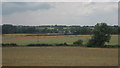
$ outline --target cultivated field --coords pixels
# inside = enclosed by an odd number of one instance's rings
[[[118,65],[118,49],[116,48],[93,48],[75,47],[63,47],[61,46],[57,47],[53,46],[55,47],[3,47],[2,52],[3,61],[2,65],[5,66],[114,66]],[[7,34],[0,37],[2,39],[2,43],[15,43],[19,45],[34,44],[40,43],[43,44],[43,43],[48,44],[53,44],[62,43],[66,42],[67,44],[71,44],[75,41],[79,39],[82,39],[84,41],[84,45],[89,40],[91,36],[89,35],[72,35],[54,36],[25,36],[29,34]],[[112,45],[117,45],[118,43],[118,35],[112,35],[111,38],[110,43],[106,43]]]
[[[27,35],[31,35],[31,34],[5,34],[7,35],[3,35],[2,38],[2,43],[15,43],[19,45],[34,44],[40,43],[41,44],[50,44],[65,43],[66,41],[67,44],[71,44],[79,39],[83,40],[85,45],[85,43],[87,43],[91,36],[89,35],[70,35],[56,36],[26,36]],[[118,43],[118,37],[120,36],[116,35],[112,35],[111,38],[110,42],[105,44],[113,45],[117,45]],[[33,35],[35,34],[32,34]]]
[[[5,66],[117,66],[118,64],[118,49],[116,48],[90,48],[74,47],[3,47],[3,55],[2,53],[3,58],[2,65]]]

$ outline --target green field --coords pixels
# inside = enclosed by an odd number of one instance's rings
[[[83,40],[83,43],[86,44],[90,38],[92,36],[88,35],[72,35],[58,36],[31,36],[17,35],[15,34],[11,35],[13,34],[9,34],[7,35],[3,35],[2,38],[2,43],[15,43],[19,45],[34,44],[39,44],[37,43],[42,44],[54,44],[65,43],[66,42],[68,44],[72,44],[73,42],[78,40],[79,39]],[[112,45],[118,45],[118,36],[117,35],[113,35],[112,34],[111,39],[109,43],[105,43],[107,44]]]

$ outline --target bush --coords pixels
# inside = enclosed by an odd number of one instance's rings
[[[58,44],[29,44],[26,46],[67,46],[69,44],[65,43],[62,43]]]
[[[69,45],[65,42],[64,45],[67,46]]]
[[[103,48],[120,48],[120,45],[104,45],[106,46],[102,47]]]
[[[53,45],[47,44],[29,44],[26,46],[51,46]]]
[[[19,46],[17,44],[13,43],[8,43],[6,44],[2,44],[2,46]]]
[[[62,43],[60,44],[56,44],[56,46],[68,46],[68,44],[66,43]]]
[[[83,40],[79,40],[81,39],[78,40],[72,43],[75,45],[83,45]]]

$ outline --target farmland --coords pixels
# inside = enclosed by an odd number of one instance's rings
[[[15,43],[19,45],[35,44],[39,44],[37,43],[42,44],[50,44],[65,43],[66,41],[67,44],[71,44],[75,41],[79,39],[83,40],[83,43],[86,44],[90,38],[92,36],[90,35],[69,35],[55,36],[25,36],[28,35],[32,35],[30,34],[4,34],[2,37],[2,43]],[[109,43],[105,43],[107,44],[112,45],[117,45],[118,43],[118,35],[113,35],[112,34],[111,39]]]
[[[2,53],[3,60],[2,58],[3,62],[2,65],[5,66],[117,66],[118,64],[118,49],[116,48],[90,48],[74,47],[3,47],[3,53],[2,51],[3,55]]]
[[[96,48],[78,47],[68,47],[62,46],[56,47],[58,46],[51,47],[53,46],[44,47],[44,46],[42,47],[3,47],[2,50],[2,65],[5,66],[117,66],[118,64],[118,48]],[[79,39],[82,39],[84,41],[84,45],[91,37],[91,35],[70,35],[52,36],[29,36],[35,34],[3,34],[1,38],[2,38],[2,43],[15,43],[21,46],[29,44],[39,44],[37,43],[53,44],[62,43],[66,42],[67,44],[71,44],[75,41]],[[112,35],[111,38],[110,43],[106,43],[112,45],[117,45],[118,43],[118,35]]]
[[[66,47],[62,46],[58,47],[57,46],[51,47],[53,46],[50,46],[46,47],[3,47],[2,52],[3,61],[2,65],[5,66],[114,66],[118,65],[118,49],[116,48],[96,48],[78,47]],[[67,44],[71,44],[75,41],[79,39],[82,39],[84,41],[84,45],[86,43],[91,36],[92,35],[70,35],[52,36],[26,36],[32,34],[3,34],[2,39],[2,43],[15,43],[21,46],[23,46],[27,44],[35,44],[39,43],[52,44],[62,43],[66,42]],[[117,45],[118,43],[118,35],[112,35],[111,38],[110,43],[107,44],[113,45]],[[33,33],[32,35],[34,35]]]

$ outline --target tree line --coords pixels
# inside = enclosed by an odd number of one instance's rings
[[[91,30],[92,34],[91,32],[92,36],[86,44],[83,44],[83,40],[80,39],[74,42],[72,43],[74,44],[67,44],[66,42],[59,44],[29,44],[25,46],[78,46],[93,47],[100,47],[107,48],[105,47],[109,48],[113,48],[120,47],[120,45],[111,45],[109,46],[104,43],[106,43],[110,42],[111,36],[112,32],[111,34],[112,30],[116,29],[114,28],[118,28],[116,31],[120,32],[119,31],[119,27],[113,26],[115,27],[109,26],[105,23],[98,23],[94,26],[95,27],[91,29],[91,28],[88,29],[88,27],[75,27],[73,28],[72,26],[72,30],[75,31],[76,35],[77,34],[81,31],[79,30],[83,30],[84,31],[80,33],[82,33],[85,34],[83,33],[90,34],[88,33],[90,32],[87,33],[87,29],[89,31]],[[12,43],[10,44],[1,44],[4,46],[17,46],[17,44]],[[12,27],[11,29],[13,29],[14,27],[14,30],[16,26],[9,25],[9,28]],[[26,28],[29,30],[33,30],[32,28],[33,28],[33,27],[28,27]],[[71,30],[71,28],[67,28],[67,30]],[[36,31],[35,27],[34,28],[34,31],[35,29]],[[57,29],[58,31],[58,26]],[[5,24],[4,26],[6,26]]]
[[[10,34],[25,33],[56,33],[60,34],[58,33],[66,35],[69,34],[78,35],[79,34],[84,35],[87,34],[85,35],[89,34],[93,34],[93,30],[95,26],[70,26],[62,25],[64,26],[60,25],[54,25],[50,26],[52,25],[44,26],[18,26],[10,24],[3,24],[2,27],[2,34]],[[117,26],[110,26],[109,25],[110,29],[111,32],[109,33],[114,34],[120,34],[119,31],[120,33],[120,27],[116,25]]]

